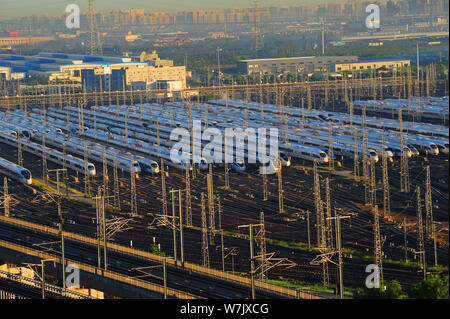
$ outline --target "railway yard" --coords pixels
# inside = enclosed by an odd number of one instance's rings
[[[182,212],[184,259],[189,262],[248,276],[250,268],[249,230],[238,226],[256,224],[255,228],[256,276],[265,280],[302,282],[304,286],[325,283],[331,291],[338,282],[337,253],[324,264],[317,264],[319,254],[336,251],[334,216],[347,216],[340,221],[343,258],[343,281],[346,288],[362,287],[367,276],[366,265],[376,263],[376,233],[374,212],[378,210],[384,280],[396,280],[405,288],[423,279],[423,255],[428,273],[448,273],[448,248],[449,242],[448,205],[448,97],[417,100],[354,101],[347,113],[242,101],[226,97],[201,103],[184,102],[149,103],[130,106],[52,107],[0,112],[0,158],[20,165],[30,171],[33,181],[31,185],[10,177],[7,184],[9,216],[57,228],[59,223],[56,189],[62,193],[61,206],[64,231],[96,237],[97,194],[100,188],[105,199],[109,241],[168,256],[174,256],[174,235],[180,259],[180,231],[178,210]],[[202,121],[202,128],[213,127],[222,132],[227,128],[253,128],[270,127],[278,129],[279,157],[269,159],[277,173],[262,175],[256,166],[247,161],[252,154],[250,149],[241,150],[246,165],[239,161],[208,166],[205,153],[196,166],[191,161],[195,155],[185,151],[183,164],[171,161],[170,151],[176,142],[169,137],[174,128],[184,128],[191,133],[193,120]],[[0,194],[5,213],[5,186]],[[231,147],[230,152],[235,157],[241,152]],[[400,113],[394,102],[403,103]],[[419,210],[424,225],[418,222]],[[203,147],[205,141],[193,140]],[[6,175],[0,171],[1,183]],[[1,231],[0,236],[7,237],[6,231]]]

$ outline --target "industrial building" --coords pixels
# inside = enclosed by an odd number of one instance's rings
[[[161,60],[155,52],[148,54],[144,52],[138,58],[143,62],[134,62],[131,57],[110,57],[42,52],[34,56],[24,56],[9,54],[0,54],[0,66],[10,69],[14,72],[21,72],[29,76],[46,76],[50,81],[61,80],[82,83],[82,87],[88,92],[99,91],[140,90],[163,88],[173,91],[181,90],[186,88],[186,66],[173,66],[173,60]]]
[[[1,67],[0,65],[0,82],[4,81],[8,81],[11,80],[11,69],[7,67]]]
[[[242,60],[237,63],[237,68],[240,73],[249,75],[256,74],[271,74],[292,73],[315,72],[328,72],[330,69],[332,64],[354,62],[358,61],[358,56],[310,56],[308,57],[275,58],[262,59]]]
[[[179,91],[186,88],[186,69],[184,66],[166,67],[157,67],[146,64],[148,63],[134,62],[133,63],[102,65],[97,65],[86,67],[79,69],[81,78],[81,82],[87,92],[97,91],[112,91],[131,90],[166,89],[170,91]],[[77,71],[73,66],[71,71]],[[62,70],[70,68],[67,67]]]
[[[404,59],[399,60],[372,60],[353,62],[340,63],[336,63],[332,64],[331,72],[340,72],[365,70],[376,69],[374,70],[381,69],[399,69],[410,66],[410,60]]]

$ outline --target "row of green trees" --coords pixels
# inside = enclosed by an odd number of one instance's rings
[[[354,295],[355,299],[400,299],[404,298],[415,299],[449,299],[449,277],[448,275],[441,277],[437,275],[432,275],[415,285],[411,287],[404,292],[401,285],[395,280],[386,283],[379,288],[374,288],[370,289],[365,287],[356,291]]]

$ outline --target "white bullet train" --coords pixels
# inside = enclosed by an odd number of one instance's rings
[[[64,154],[56,150],[52,149],[48,147],[43,148],[43,146],[35,143],[23,138],[21,142],[23,152],[27,152],[35,155],[42,158],[43,151],[45,151],[46,159],[51,162],[55,163],[59,165],[63,165],[64,161],[67,168],[84,174],[85,170],[85,161],[79,158],[77,158],[69,154],[64,155]],[[0,131],[0,143],[4,143],[9,145],[13,147],[17,147],[17,132],[11,131]],[[91,177],[94,177],[96,174],[96,169],[94,164],[88,162],[87,165],[88,172]]]
[[[31,185],[32,183],[32,177],[31,172],[27,169],[20,166],[5,159],[0,157],[0,174],[2,174],[8,177],[25,185]]]
[[[84,143],[86,142],[88,150],[88,157],[100,163],[103,161],[103,150],[106,149],[106,158],[109,166],[114,166],[114,154],[117,154],[117,165],[120,170],[131,172],[131,166],[138,175],[142,170],[138,161],[134,160],[133,164],[131,164],[131,154],[122,152],[113,148],[105,148],[105,146],[92,142],[87,142],[81,139],[75,137],[69,138],[66,135],[52,131],[48,132],[45,127],[34,123],[33,126],[33,137],[37,142],[41,142],[43,136],[45,136],[46,144],[61,149],[65,143],[67,153],[71,153],[80,156],[84,156]],[[26,128],[24,124],[18,120],[18,121],[11,120],[8,124],[10,128],[25,130]],[[151,172],[159,173],[159,167],[156,162],[152,163],[144,159],[143,161],[151,170]]]

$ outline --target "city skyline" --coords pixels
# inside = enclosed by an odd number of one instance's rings
[[[98,11],[109,12],[113,10],[144,9],[149,12],[159,11],[172,12],[187,10],[209,10],[242,7],[250,7],[254,5],[254,0],[249,0],[242,1],[236,0],[230,0],[225,3],[220,1],[216,1],[196,0],[188,2],[179,0],[154,1],[150,2],[139,0],[130,0],[126,2],[119,0],[95,0],[95,9]],[[19,2],[15,2],[8,0],[0,0],[0,5],[2,9],[0,12],[0,19],[6,19],[10,17],[19,17],[35,15],[62,16],[65,12],[65,7],[69,4],[79,4],[81,11],[87,11],[88,7],[88,0],[24,0]],[[272,1],[266,0],[259,0],[258,5],[262,7],[267,7],[272,6],[277,7],[291,5],[316,5],[324,3],[332,3],[345,2],[348,0],[318,0],[313,3],[303,0],[279,0],[275,5]],[[39,9],[32,5],[38,1],[39,3]]]

